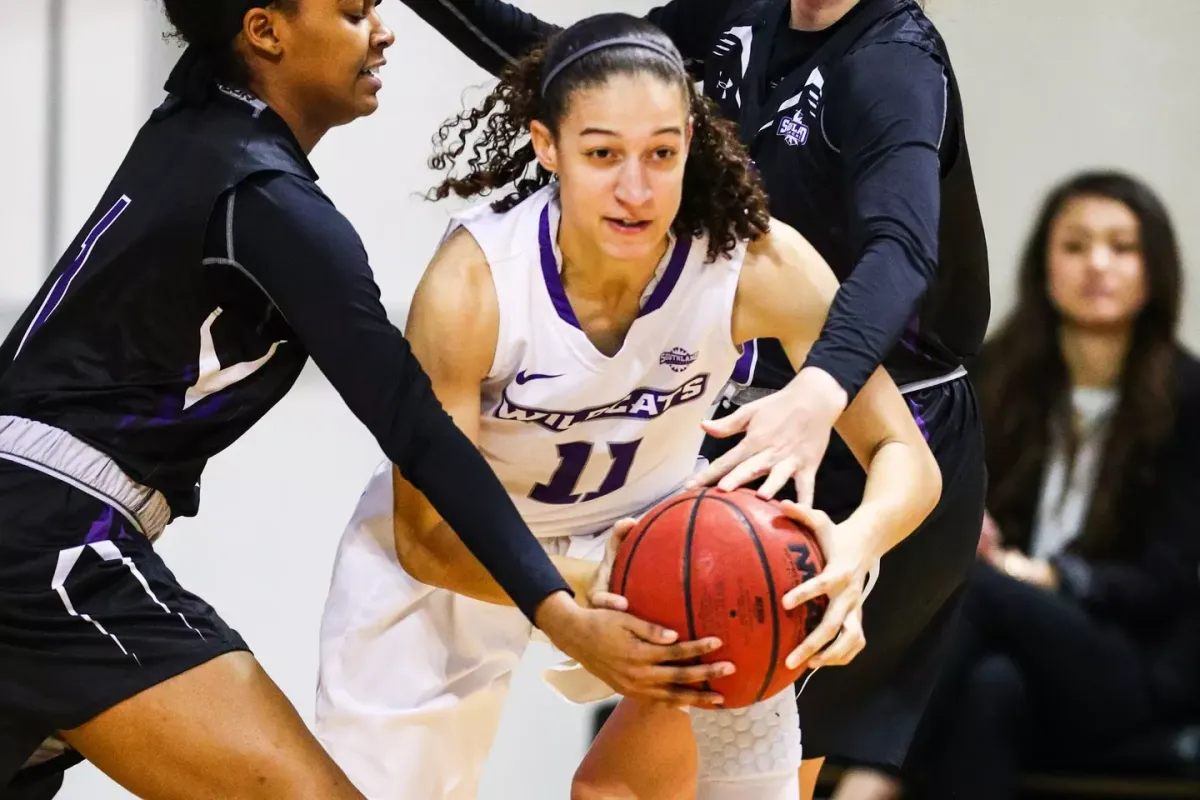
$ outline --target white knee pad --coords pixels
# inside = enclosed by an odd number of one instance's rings
[[[801,736],[798,713],[793,692],[786,689],[767,700],[742,709],[723,710],[689,709],[698,749],[699,763],[698,800],[796,800],[799,796],[798,771],[802,756]]]

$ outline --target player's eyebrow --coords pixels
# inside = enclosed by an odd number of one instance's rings
[[[580,134],[581,136],[593,134],[616,136],[620,135],[616,131],[592,126],[582,130]],[[668,126],[654,131],[652,135],[656,136],[666,134],[683,135],[683,129],[678,126]]]

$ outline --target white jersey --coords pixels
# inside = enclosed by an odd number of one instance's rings
[[[499,334],[493,364],[482,387],[480,448],[536,536],[546,538],[596,532],[625,516],[636,515],[678,488],[694,470],[703,435],[701,424],[729,378],[740,353],[732,338],[732,313],[745,246],[709,262],[705,239],[674,238],[643,298],[642,309],[615,356],[600,353],[580,327],[561,283],[557,233],[559,210],[556,188],[547,187],[504,214],[482,205],[456,218],[452,227],[465,226],[485,253],[499,300]]]

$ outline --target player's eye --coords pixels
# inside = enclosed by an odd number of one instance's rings
[[[607,160],[615,155],[611,149],[607,148],[595,148],[587,152],[588,157],[600,160]]]

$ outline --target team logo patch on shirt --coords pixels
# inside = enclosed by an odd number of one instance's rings
[[[563,432],[582,422],[618,418],[653,419],[664,414],[673,407],[704,397],[709,376],[705,373],[691,378],[675,389],[663,390],[652,388],[638,388],[616,402],[577,410],[550,410],[524,406],[512,401],[505,390],[493,416],[499,419],[533,423],[555,432]]]
[[[782,118],[778,126],[777,135],[783,138],[788,146],[806,145],[809,135],[810,129],[803,120],[803,110],[797,110],[793,115]]]
[[[698,357],[698,353],[690,353],[682,348],[676,347],[662,353],[660,356],[659,364],[668,366],[673,372],[684,372]]]

